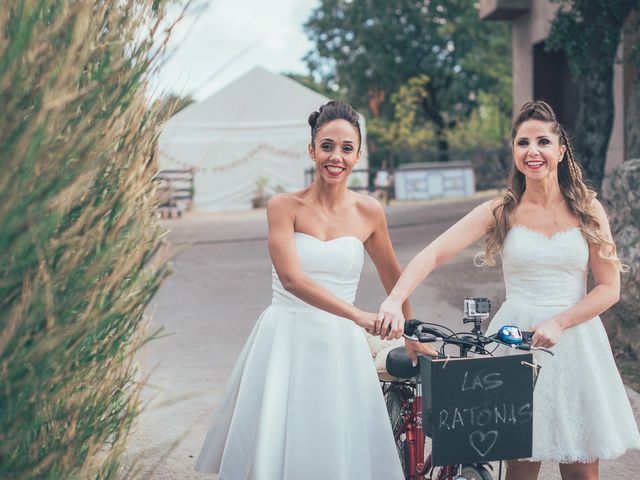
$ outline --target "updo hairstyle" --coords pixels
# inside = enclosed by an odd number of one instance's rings
[[[356,129],[358,137],[358,151],[360,151],[362,136],[359,121],[359,115],[350,105],[337,101],[330,101],[319,108],[319,110],[311,113],[308,118],[308,122],[311,128],[311,144],[315,149],[315,137],[319,129],[324,125],[334,120],[341,119],[347,121]]]

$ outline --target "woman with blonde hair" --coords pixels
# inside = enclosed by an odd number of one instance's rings
[[[617,256],[606,214],[595,193],[583,181],[582,169],[573,154],[566,134],[549,105],[541,100],[524,103],[512,127],[513,166],[504,194],[477,207],[430,244],[412,260],[379,310],[378,321],[382,328],[402,316],[401,306],[418,284],[435,269],[481,238],[487,237],[483,261],[484,265],[495,265],[494,255],[501,254],[507,298],[487,328],[490,335],[506,324],[515,324],[523,330],[533,330],[533,345],[554,349],[555,356],[536,359],[543,366],[534,393],[533,454],[531,459],[508,462],[507,480],[532,480],[537,478],[542,459],[559,462],[562,479],[594,480],[598,478],[598,460],[618,457],[630,448],[640,448],[640,435],[603,326],[598,316],[619,300],[621,263]],[[593,288],[587,293],[586,286],[589,268],[593,276]]]

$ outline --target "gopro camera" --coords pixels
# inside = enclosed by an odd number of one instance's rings
[[[471,333],[477,334],[481,333],[481,323],[489,317],[491,310],[491,303],[489,299],[484,297],[480,298],[473,297],[464,299],[464,312],[463,323],[475,323]]]
[[[471,298],[466,298],[464,301],[464,313],[465,321],[476,321],[476,319],[482,321],[488,318],[490,314],[491,310],[491,301],[487,298],[478,298],[475,297]]]

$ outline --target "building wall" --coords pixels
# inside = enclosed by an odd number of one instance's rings
[[[514,118],[523,102],[533,99],[533,84],[534,80],[533,59],[534,45],[546,39],[549,33],[551,21],[553,20],[557,6],[546,1],[531,1],[531,11],[516,18],[512,23],[513,94]]]
[[[520,15],[512,21],[513,81],[513,92],[514,118],[523,102],[534,99],[534,46],[547,39],[558,5],[546,1],[532,0],[530,4],[531,9],[527,13]],[[605,168],[606,174],[625,159],[625,144],[624,133],[625,125],[624,104],[624,68],[621,63],[614,66],[614,99],[615,111],[613,128],[610,140]]]

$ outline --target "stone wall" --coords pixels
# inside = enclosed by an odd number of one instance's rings
[[[636,58],[624,64],[624,100],[625,158],[631,158],[640,159],[640,132],[638,127],[640,124],[640,58]],[[634,11],[628,18],[624,35],[624,42],[623,55],[628,58],[633,56],[633,52],[640,43],[640,31],[635,27],[640,20],[638,11]]]
[[[624,264],[628,265],[629,270],[621,274],[621,297],[619,302],[604,315],[606,327],[613,342],[616,346],[640,356],[640,159],[626,161],[615,169],[604,179],[602,200],[608,214],[614,239],[616,243],[619,256]]]
[[[625,128],[626,154],[628,158],[640,158],[640,128],[637,127],[640,125],[640,75],[633,82],[628,97],[626,105],[625,120]]]

